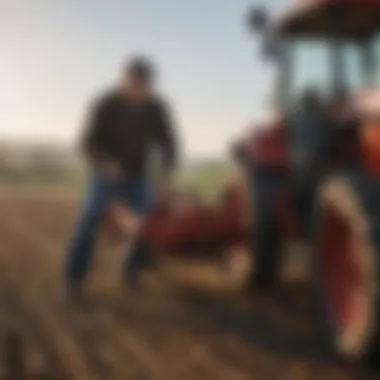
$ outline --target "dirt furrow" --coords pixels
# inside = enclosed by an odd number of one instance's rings
[[[103,318],[98,318],[96,310],[90,314],[88,314],[73,311],[67,318],[65,322],[68,324],[80,343],[85,355],[93,370],[103,379],[113,379],[117,362],[117,351],[107,331],[104,327],[105,322]]]
[[[71,202],[26,198],[22,200],[8,200],[3,209],[0,199],[0,207],[7,217],[0,220],[0,251],[7,254],[0,255],[0,289],[4,289],[4,312],[0,319],[0,337],[13,330],[18,330],[26,349],[26,359],[14,357],[8,363],[25,362],[25,370],[31,378],[41,372],[46,376],[64,376],[63,379],[91,379],[120,380],[132,379],[183,380],[251,380],[368,380],[371,376],[339,366],[320,355],[317,338],[307,311],[294,311],[292,303],[271,305],[267,300],[253,300],[189,294],[178,289],[174,292],[153,292],[147,285],[147,292],[103,295],[96,293],[87,297],[80,307],[65,304],[58,298],[62,281],[60,277],[69,233],[76,211]],[[103,267],[95,280],[98,290],[115,275]],[[101,252],[104,262],[109,261],[108,252]],[[8,364],[15,377],[18,366]],[[295,307],[299,299],[294,296]]]
[[[25,329],[33,329],[37,339],[44,350],[46,357],[50,357],[50,361],[57,372],[65,373],[67,378],[84,380],[87,379],[96,379],[97,375],[90,370],[83,356],[83,350],[78,345],[71,332],[64,323],[60,323],[53,311],[37,294],[31,294],[26,291],[30,285],[34,280],[28,273],[25,267],[18,266],[21,271],[19,281],[13,284],[14,292],[11,298],[14,309],[21,308],[23,310],[13,311],[12,314],[17,315]],[[8,220],[7,226],[1,230],[7,231],[8,239],[14,242],[12,252],[14,263],[20,263],[16,258],[24,257],[26,248],[29,256],[37,258],[40,257],[42,252],[48,258],[51,252],[46,251],[47,246],[45,240],[39,240],[41,244],[35,244],[35,238],[32,232],[27,227],[27,221],[24,217],[18,220],[16,216],[12,221]]]
[[[83,364],[87,361],[79,358],[83,357],[83,352],[85,352],[87,357],[92,356],[91,364],[97,363],[96,370],[100,370],[99,360],[98,356],[94,357],[94,351],[91,346],[95,342],[89,343],[89,335],[82,329],[76,329],[75,335],[79,335],[79,340],[82,344],[81,350],[75,343],[71,333],[74,331],[68,331],[67,320],[64,324],[60,324],[61,330],[66,330],[64,336],[58,337],[59,330],[56,321],[47,310],[43,313],[40,309],[40,319],[43,320],[47,328],[52,336],[56,336],[55,340],[61,343],[60,346],[65,347],[70,347],[71,359],[65,361],[71,363],[71,375],[76,375],[78,379],[95,378],[90,376],[88,371]],[[134,355],[138,361],[142,361],[142,365],[147,368],[151,368],[155,366],[157,362],[153,354],[147,354],[148,351],[145,346],[140,337],[129,331],[115,331],[113,335],[121,337],[120,340],[124,349],[128,348]],[[25,214],[12,230],[16,230],[21,240],[28,241],[28,245],[34,247],[45,255],[54,255],[56,252],[56,244],[52,242],[49,238],[42,239],[32,230],[25,227]],[[105,370],[104,365],[102,370]]]

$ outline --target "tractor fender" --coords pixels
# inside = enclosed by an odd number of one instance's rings
[[[289,167],[289,156],[287,142],[287,135],[285,126],[282,122],[278,122],[273,125],[265,125],[256,129],[254,129],[246,139],[244,145],[251,163],[256,166],[260,166]]]

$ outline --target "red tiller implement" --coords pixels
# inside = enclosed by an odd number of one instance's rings
[[[205,258],[226,253],[230,248],[247,244],[249,232],[249,224],[247,219],[249,203],[244,188],[238,181],[227,185],[223,198],[216,206],[206,205],[200,201],[184,194],[178,194],[157,205],[142,227],[140,233],[148,239],[158,254],[173,256],[203,257]],[[115,234],[122,234],[126,232],[125,222],[128,218],[128,210],[127,205],[115,204],[109,210],[107,221],[108,228]]]

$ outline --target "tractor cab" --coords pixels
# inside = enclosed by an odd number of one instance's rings
[[[276,20],[271,20],[264,9],[257,9],[251,14],[250,26],[261,34],[264,57],[277,65],[277,96],[282,116],[282,128],[268,130],[269,137],[256,144],[256,152],[262,152],[261,165],[273,165],[268,154],[272,147],[276,152],[283,152],[283,161],[290,170],[293,182],[292,186],[296,212],[294,218],[299,231],[305,236],[307,228],[303,232],[301,227],[311,224],[312,201],[316,187],[325,175],[338,168],[354,166],[365,160],[380,171],[380,150],[374,144],[374,138],[364,137],[369,134],[376,136],[375,120],[380,119],[380,90],[379,86],[380,82],[380,3],[372,0],[305,0],[296,2],[294,7]],[[359,125],[367,126],[363,130]],[[279,140],[282,149],[278,148]]]
[[[279,70],[279,79],[278,86],[279,98],[283,109],[292,106],[299,95],[311,85],[316,86],[323,95],[332,100],[351,95],[368,88],[372,88],[380,78],[380,54],[379,43],[380,21],[380,3],[374,0],[298,0],[293,8],[276,20],[270,20],[264,9],[257,9],[252,12],[250,20],[251,28],[262,35],[263,50],[265,57],[277,63]]]
[[[347,159],[346,154],[357,157],[355,123],[364,123],[380,116],[380,90],[378,86],[380,82],[380,3],[374,0],[300,0],[288,11],[276,20],[272,21],[263,9],[255,9],[249,18],[252,29],[261,33],[264,55],[278,66],[277,93],[287,131],[288,156],[290,165],[301,169],[307,167],[316,156],[328,158],[326,150],[343,153],[343,159]]]

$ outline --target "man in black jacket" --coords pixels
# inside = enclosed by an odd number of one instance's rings
[[[124,69],[120,87],[100,97],[95,103],[90,111],[88,123],[83,144],[83,149],[91,170],[92,177],[87,195],[84,212],[77,228],[69,254],[67,276],[70,290],[80,290],[92,257],[98,227],[110,201],[117,197],[127,202],[135,217],[135,229],[151,209],[154,195],[151,175],[152,153],[159,151],[161,159],[160,185],[166,187],[170,181],[171,174],[177,162],[177,141],[170,113],[167,107],[153,91],[155,71],[148,60],[137,58],[127,63]],[[141,261],[149,248],[148,243],[138,236],[127,258],[125,268],[126,279],[131,285],[136,280]]]

